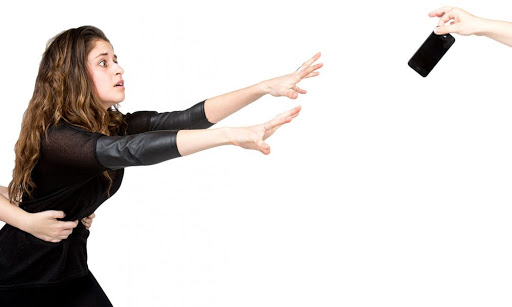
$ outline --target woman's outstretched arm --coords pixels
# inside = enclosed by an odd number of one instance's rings
[[[196,104],[188,109],[182,111],[166,112],[160,113],[152,111],[142,111],[126,114],[125,120],[128,124],[127,134],[132,135],[151,131],[174,130],[183,130],[206,129],[228,116],[232,114],[267,94],[277,97],[284,96],[294,99],[300,94],[306,94],[306,91],[298,87],[298,83],[303,79],[318,76],[320,72],[316,71],[321,68],[323,64],[313,64],[321,57],[319,52],[314,57],[303,63],[298,70],[290,74],[280,77],[264,81],[246,88],[208,99]]]
[[[189,155],[200,151],[223,145],[233,145],[241,147],[245,149],[250,149],[257,150],[267,155],[270,153],[270,146],[264,141],[268,138],[281,126],[292,121],[292,119],[299,115],[301,108],[300,106],[277,116],[273,119],[262,124],[253,126],[232,128],[223,128],[203,130],[180,130],[177,134],[176,142],[178,150],[181,156]]]
[[[298,87],[299,82],[306,78],[314,77],[319,75],[318,70],[324,65],[320,63],[313,65],[322,55],[318,52],[315,56],[302,64],[298,70],[290,74],[284,76],[266,80],[246,88],[211,98],[207,99],[204,106],[207,119],[212,123],[216,123],[246,106],[267,94],[269,94],[275,97],[286,96],[291,99],[296,99],[299,94],[306,94],[306,91]]]
[[[457,34],[466,36],[473,35],[486,36],[499,42],[512,47],[512,23],[504,21],[485,19],[473,15],[460,8],[448,7],[444,7],[429,13],[429,17],[439,17],[440,19],[437,28],[434,30],[436,34],[458,33]]]
[[[20,208],[16,205],[11,204],[8,199],[7,187],[0,186],[0,214],[0,220],[1,220],[10,225],[28,233],[44,241],[56,243],[68,237],[77,225],[79,221],[59,221],[58,218],[62,218],[66,215],[61,211],[45,211],[37,213],[29,213]]]
[[[289,111],[281,114],[263,124],[245,127],[190,130],[172,130],[152,131],[138,134],[123,136],[101,136],[97,139],[93,150],[95,150],[94,155],[97,159],[98,165],[97,173],[106,169],[114,170],[132,166],[150,165],[223,145],[235,145],[247,149],[258,150],[265,154],[270,154],[270,146],[264,142],[269,137],[282,125],[288,123],[299,114],[301,108],[297,107]],[[57,152],[51,157],[55,163],[63,163],[64,159]],[[55,139],[63,139],[55,132]]]

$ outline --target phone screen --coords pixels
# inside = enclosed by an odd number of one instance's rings
[[[432,70],[448,50],[452,46],[455,41],[455,38],[449,34],[438,35],[433,32],[430,35],[408,62],[408,65],[414,70],[418,72],[421,76],[426,77]]]

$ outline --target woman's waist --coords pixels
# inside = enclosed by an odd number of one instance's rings
[[[0,231],[0,287],[9,287],[27,285],[39,285],[53,283],[76,276],[80,276],[87,273],[87,256],[86,245],[89,232],[80,222],[68,238],[57,243],[46,242],[9,225],[5,225]]]

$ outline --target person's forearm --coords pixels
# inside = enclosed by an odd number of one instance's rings
[[[475,34],[477,35],[486,36],[499,42],[507,45],[512,47],[512,22],[501,21],[497,20],[481,19],[479,30]]]
[[[4,197],[8,199],[9,197],[8,188],[4,186],[0,186],[0,194],[4,196]]]
[[[8,199],[2,195],[0,195],[0,220],[4,222],[21,230],[25,230],[26,221],[29,214],[25,211],[17,206],[10,203]]]
[[[219,146],[232,144],[229,138],[229,128],[219,128],[215,129],[195,130],[182,130],[178,131],[177,136],[177,144],[178,150],[181,156],[185,156],[201,151]]]
[[[211,98],[207,99],[205,103],[205,111],[208,121],[212,123],[216,123],[246,106],[268,93],[268,90],[265,85],[265,81],[264,81],[257,84],[232,92]]]

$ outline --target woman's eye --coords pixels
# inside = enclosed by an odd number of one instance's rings
[[[99,66],[105,67],[106,66],[106,62],[107,61],[103,60],[99,62]]]

